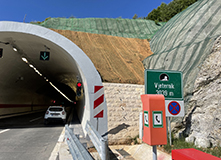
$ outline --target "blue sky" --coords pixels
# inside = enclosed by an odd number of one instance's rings
[[[163,2],[167,4],[173,0],[7,0],[1,1],[0,17],[0,21],[13,21],[22,22],[26,14],[25,22],[38,21],[42,21],[46,19],[44,18],[51,17],[64,17],[68,18],[72,16],[79,18],[88,18],[92,17],[97,18],[117,18],[119,17],[131,19],[136,13],[140,17],[144,17],[155,8],[156,8]]]

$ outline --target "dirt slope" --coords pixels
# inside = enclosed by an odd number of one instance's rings
[[[131,38],[125,38],[113,36],[80,32],[65,30],[59,30],[51,29],[66,37],[75,43],[78,47],[82,49],[92,61],[100,74],[104,82],[125,83],[140,84],[144,84],[144,68],[142,62],[145,58],[152,54],[149,46],[149,42],[146,40]]]

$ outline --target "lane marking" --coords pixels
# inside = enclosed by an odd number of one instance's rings
[[[55,146],[49,158],[49,160],[52,160],[59,159],[59,152],[61,148],[61,146],[65,141],[65,127],[64,127],[61,133]],[[65,146],[65,148],[68,148],[68,146]]]
[[[28,122],[32,122],[40,119],[43,117],[39,117],[34,119],[33,119]]]
[[[6,132],[10,130],[11,129],[7,129],[0,131],[0,134]]]

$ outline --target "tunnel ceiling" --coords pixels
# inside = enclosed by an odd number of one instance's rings
[[[3,50],[3,55],[0,59],[0,83],[1,97],[6,100],[6,97],[16,97],[14,103],[21,103],[21,97],[25,102],[29,103],[29,100],[38,99],[34,101],[39,101],[39,98],[35,97],[48,97],[53,93],[57,98],[57,93],[55,93],[55,89],[51,89],[51,85],[49,85],[49,82],[53,83],[54,85],[67,95],[70,99],[74,100],[74,88],[77,81],[77,75],[79,78],[79,72],[74,60],[65,50],[50,41],[37,36],[25,33],[5,32],[0,32],[0,46]],[[50,57],[48,61],[40,60],[40,51],[45,51],[50,52]],[[13,48],[18,49],[14,52]]]

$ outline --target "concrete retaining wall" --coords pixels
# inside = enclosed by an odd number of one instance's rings
[[[144,94],[144,85],[125,84],[111,83],[103,83],[104,87],[105,96],[107,104],[108,124],[108,138],[109,144],[119,144],[127,142],[138,135],[139,135],[139,112],[142,112],[142,104],[140,96],[142,94]]]

